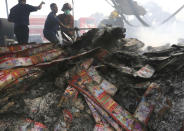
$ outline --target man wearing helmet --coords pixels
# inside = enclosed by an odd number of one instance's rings
[[[115,10],[112,12],[111,13],[108,19],[105,19],[101,21],[98,27],[100,28],[103,27],[107,26],[118,27],[124,27],[124,23],[120,16],[119,17],[119,13]]]
[[[58,19],[66,26],[69,28],[61,28],[61,34],[64,40],[65,41],[67,42],[68,41],[65,35],[64,34],[64,33],[71,37],[73,40],[74,38],[74,30],[70,30],[74,28],[74,19],[72,15],[70,13],[72,9],[71,5],[69,3],[65,3],[62,8],[62,11],[65,13],[58,15]]]
[[[29,21],[29,17],[30,13],[38,10],[42,8],[42,6],[44,3],[45,2],[40,2],[42,3],[38,6],[34,6],[27,4],[26,5],[26,0],[18,0],[18,4],[12,8],[11,7],[9,18],[8,16],[8,21],[13,22],[15,24],[14,27],[14,32],[16,36],[17,40],[19,44],[23,44],[28,43],[29,33],[29,27],[28,29]]]

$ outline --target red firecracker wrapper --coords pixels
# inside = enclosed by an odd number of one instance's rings
[[[127,111],[119,106],[105,91],[101,88],[100,87],[97,83],[90,79],[89,75],[88,77],[88,73],[85,69],[83,75],[76,77],[74,77],[73,81],[70,83],[72,87],[76,88],[77,89],[89,97],[97,104],[102,107],[103,107],[104,110],[109,113],[110,116],[120,125],[125,129],[128,131],[143,131],[145,130],[143,125]],[[87,88],[92,95],[93,96],[91,96],[83,89]],[[88,78],[88,80],[86,79],[82,79],[84,78]]]
[[[4,60],[0,62],[0,69],[7,69],[23,66],[28,66],[35,65],[40,63],[44,63],[45,62],[50,61],[57,58],[58,57],[62,54],[62,51],[58,49],[53,49],[55,50],[52,50],[42,53],[28,57],[16,58],[9,58]]]
[[[0,90],[1,90],[10,84],[15,81],[19,78],[27,74],[33,69],[35,68],[19,68],[17,69],[12,70],[10,71],[9,69],[10,72],[5,74],[0,77]]]
[[[143,122],[146,126],[149,120],[149,118],[154,108],[154,106],[146,102],[144,98],[142,98],[142,100],[139,104],[134,114],[134,117],[138,119],[138,120],[142,122]]]
[[[114,96],[117,91],[117,88],[112,84],[106,80],[101,77],[93,66],[89,68],[88,71],[89,76],[95,81],[99,84],[101,85],[99,86],[109,94],[109,95]]]
[[[102,123],[97,123],[99,124],[96,124],[93,131],[115,131],[110,127],[106,126]]]
[[[159,86],[155,83],[151,83],[150,85],[144,94],[144,95],[136,110],[134,114],[134,118],[135,117],[146,125],[148,124],[149,118],[152,112],[153,112],[154,106],[154,105],[148,102],[146,98],[147,96],[151,95],[152,91],[157,90],[158,90]]]
[[[85,99],[91,111],[96,123],[103,123],[103,120],[101,119],[103,119],[99,114],[95,108],[85,96]]]
[[[141,68],[141,69],[134,73],[134,76],[137,76],[143,78],[151,78],[155,72],[155,69],[149,65],[147,65]]]
[[[48,131],[47,127],[43,124],[39,122],[36,122],[30,119],[26,119],[25,121],[25,125],[21,126],[20,125],[20,130],[22,131],[26,130],[25,131],[29,130],[34,131]]]
[[[63,53],[63,51],[59,49],[55,49],[45,52],[32,56],[29,57],[32,61],[33,64],[38,64],[44,62],[50,61],[57,58],[58,57]]]
[[[24,66],[28,66],[32,65],[32,62],[30,58],[26,57],[21,57],[23,58],[8,58],[0,62],[0,67],[1,71],[3,69],[10,69],[16,67]]]
[[[73,119],[73,117],[70,111],[65,109],[64,108],[63,113],[65,122],[67,122],[71,123]]]
[[[85,98],[88,102],[89,103],[95,108],[95,112],[96,110],[101,116],[101,120],[103,118],[105,120],[117,131],[122,131],[122,130],[119,126],[111,117],[108,113],[104,111],[101,107],[96,104],[89,98],[85,95],[83,94],[85,97]],[[97,119],[95,119],[97,124],[99,121],[99,117],[95,117],[95,116],[93,117]],[[93,115],[95,115],[94,113]]]
[[[18,45],[8,46],[4,47],[6,46],[1,46],[0,49],[0,54],[10,53],[14,53],[19,51],[23,51],[23,50],[35,47],[40,46],[40,44],[29,44],[25,45]]]
[[[37,47],[31,48],[29,48],[25,50],[18,52],[6,54],[0,57],[0,59],[1,61],[7,58],[9,58],[14,57],[12,58],[21,57],[26,57],[40,53],[46,51],[50,49],[52,49],[53,45],[54,44],[49,43],[51,44],[43,44]]]
[[[102,89],[97,85],[93,85],[92,83],[88,85],[87,84],[87,88],[90,92],[96,99],[100,104],[113,118],[116,121],[124,128],[128,131],[143,131],[144,129],[141,123],[134,118],[129,112],[122,108]]]

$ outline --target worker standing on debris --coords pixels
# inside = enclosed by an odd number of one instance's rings
[[[67,42],[68,40],[64,34],[64,33],[74,40],[74,34],[75,34],[74,30],[72,30],[74,27],[74,19],[70,12],[71,12],[72,8],[70,4],[69,3],[65,3],[62,8],[61,10],[65,13],[58,15],[58,19],[66,26],[69,28],[61,28],[61,33],[63,40]],[[75,29],[77,29],[76,27]]]
[[[99,27],[111,26],[114,27],[119,27],[123,28],[124,26],[124,25],[123,21],[119,15],[119,13],[115,10],[112,12],[111,13],[108,19],[105,19],[100,22]]]
[[[29,27],[28,29],[29,21],[29,17],[30,13],[41,9],[43,4],[45,3],[43,2],[41,2],[39,6],[34,6],[27,4],[26,5],[26,0],[18,0],[18,4],[12,8],[11,7],[9,18],[8,16],[8,21],[13,22],[15,24],[14,27],[14,32],[16,36],[17,40],[19,44],[23,44],[28,43],[29,33]]]
[[[58,8],[56,4],[54,3],[53,3],[50,5],[51,11],[47,17],[44,27],[43,33],[44,33],[45,38],[46,38],[51,42],[57,44],[59,43],[59,41],[57,37],[55,36],[59,33],[56,32],[59,30],[59,25],[62,28],[68,29],[69,31],[69,27],[64,25],[58,18],[56,15],[57,11],[58,13]],[[71,28],[70,30],[72,30]]]

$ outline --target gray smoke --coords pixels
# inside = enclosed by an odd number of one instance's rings
[[[167,44],[165,43],[176,44],[184,38],[184,32],[183,28],[184,24],[184,21],[180,21],[174,17],[164,25],[160,25],[160,23],[171,15],[170,13],[163,11],[161,7],[159,7],[156,3],[152,2],[150,2],[144,5],[145,9],[146,7],[147,13],[143,18],[146,22],[150,23],[153,26],[150,28],[144,27],[139,24],[139,23],[135,18],[130,21],[132,23],[135,25],[139,25],[139,27],[132,27],[126,26],[127,30],[127,37],[133,37],[137,38],[142,41],[147,45],[154,46],[159,46]]]

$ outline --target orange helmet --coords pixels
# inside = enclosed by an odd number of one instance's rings
[[[67,10],[72,10],[72,8],[70,4],[69,3],[65,3],[62,8],[62,11]]]

